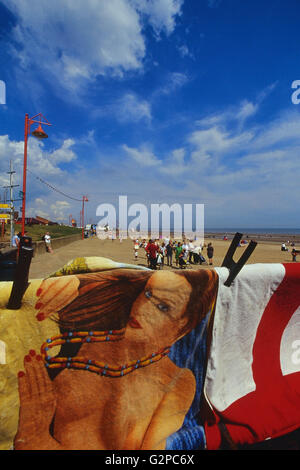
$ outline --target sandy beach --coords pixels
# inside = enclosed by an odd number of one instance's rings
[[[63,247],[54,250],[53,254],[45,253],[34,256],[31,264],[29,276],[32,279],[43,278],[56,271],[69,261],[77,257],[87,256],[88,257],[96,256],[109,258],[115,261],[122,262],[144,266],[147,266],[147,263],[144,249],[139,249],[138,260],[134,259],[133,241],[129,238],[122,241],[109,239],[101,240],[97,238],[88,238],[86,239],[77,241]],[[291,253],[292,247],[288,246],[289,252],[281,252],[281,243],[294,239],[284,236],[275,241],[274,238],[270,241],[266,240],[263,236],[255,238],[251,236],[248,240],[252,238],[256,240],[258,244],[247,263],[285,263],[292,262],[292,258]],[[225,255],[231,243],[231,239],[226,240],[220,239],[220,234],[211,235],[210,237],[205,238],[205,245],[212,241],[214,249],[213,267],[221,266]],[[243,245],[238,247],[233,260],[237,261],[248,245]],[[198,265],[191,264],[187,269],[196,269],[207,268],[208,264]],[[164,265],[164,269],[173,270],[177,270],[176,266],[170,267]],[[298,250],[300,246],[299,240],[295,239],[294,242]],[[207,260],[206,249],[204,246],[203,253]],[[296,260],[300,261],[300,254]]]

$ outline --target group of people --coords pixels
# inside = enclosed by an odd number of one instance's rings
[[[292,247],[291,251],[292,259],[293,262],[297,262],[297,255],[300,254],[300,250],[297,250],[295,247],[295,243],[293,242],[290,243],[289,241],[286,243]],[[289,250],[285,243],[282,243],[281,247],[281,251],[288,252]]]
[[[43,234],[42,240],[44,241],[45,245],[46,252],[53,253],[53,251],[51,243],[51,237],[49,232],[46,232],[44,236]],[[19,248],[20,244],[21,236],[22,236],[21,232],[19,232],[15,234],[12,239],[12,247],[17,248]],[[27,234],[26,230],[25,232],[25,236]]]
[[[91,224],[90,226],[86,226],[84,232],[84,238],[96,237],[97,235],[97,225],[95,224]]]
[[[147,243],[145,239],[140,242],[138,239],[134,240],[134,256],[136,261],[138,257],[138,253],[140,248],[144,250],[146,254],[148,267],[151,269],[162,269],[164,265],[172,267],[174,264],[181,269],[185,269],[190,264],[201,264],[207,262],[202,253],[204,246],[201,244],[196,246],[192,240],[174,241],[166,238],[162,240],[154,240],[150,239]],[[208,264],[213,265],[213,258],[214,250],[212,243],[208,243],[207,250]]]

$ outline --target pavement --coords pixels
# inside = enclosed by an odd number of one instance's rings
[[[101,240],[95,237],[73,242],[69,244],[56,249],[51,253],[36,254],[33,258],[31,264],[29,275],[29,279],[36,279],[43,278],[54,272],[76,257],[105,257],[118,262],[124,262],[143,266],[147,266],[146,258],[144,250],[140,248],[138,260],[134,260],[134,250],[133,241],[130,239],[123,240],[120,244],[120,240]]]
[[[117,239],[113,240],[109,239],[102,240],[95,237],[76,241],[61,247],[55,249],[53,253],[46,253],[36,254],[32,260],[29,275],[29,279],[39,279],[44,278],[56,271],[73,259],[77,257],[103,257],[111,259],[118,262],[147,266],[147,262],[144,249],[140,248],[137,261],[134,257],[134,245],[133,240],[129,238],[125,239],[121,242]],[[292,261],[291,250],[290,246],[288,252],[281,252],[281,244],[273,243],[259,243],[247,263],[288,263]],[[221,266],[230,244],[230,240],[226,241],[207,238],[204,243],[212,242],[215,249],[213,263],[213,267],[217,266]],[[234,258],[237,261],[247,245],[238,248]],[[201,265],[190,265],[188,269],[200,269]],[[164,265],[164,269],[177,269],[174,266],[171,268]],[[208,264],[203,264],[202,268],[208,268]],[[206,247],[203,252],[206,259]]]

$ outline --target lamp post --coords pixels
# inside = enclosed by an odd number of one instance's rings
[[[49,137],[42,128],[42,124],[46,125],[51,126],[51,125],[41,113],[40,113],[30,118],[28,114],[25,115],[25,121],[24,144],[24,153],[23,176],[23,180],[22,203],[22,226],[21,233],[24,237],[25,229],[25,218],[26,196],[26,187],[27,165],[27,146],[28,138],[30,134],[30,128],[31,124],[35,123],[39,124],[37,128],[32,133],[32,135],[39,139],[43,139]]]
[[[88,202],[88,198],[85,196],[83,196],[82,201],[82,239],[84,239],[84,202]]]

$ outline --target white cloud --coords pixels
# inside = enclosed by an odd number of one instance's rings
[[[5,166],[7,166],[7,171],[9,171],[9,160],[19,160],[23,158],[24,152],[24,142],[20,141],[19,142],[10,140],[8,135],[0,135],[0,159],[1,171],[5,171]]]
[[[77,155],[71,148],[79,142],[93,145],[93,132],[90,132],[80,140],[66,139],[49,152],[48,148],[49,144],[30,137],[28,143],[28,159],[26,215],[34,217],[38,215],[56,221],[63,221],[68,222],[69,214],[73,213],[74,217],[79,221],[79,215],[82,205],[81,199],[83,191],[88,192],[91,188],[91,179],[96,188],[98,184],[98,172],[89,172],[89,168],[77,170],[73,164]],[[15,208],[19,210],[18,192],[22,190],[23,178],[24,142],[10,140],[8,135],[0,135],[0,185],[5,186],[9,184],[9,177],[8,173],[11,159],[15,173],[13,177],[13,184],[20,185],[14,189]],[[69,164],[68,171],[60,168],[60,163]],[[82,181],[82,174],[89,173],[86,183]],[[0,187],[0,196],[3,197],[3,191]]]
[[[169,73],[166,79],[166,83],[162,86],[158,88],[154,95],[168,95],[174,92],[185,85],[189,81],[189,77],[185,74],[180,72],[171,72],[173,73]]]
[[[178,49],[180,53],[181,56],[184,57],[189,55],[189,50],[187,46],[186,45],[182,45],[178,47]]]
[[[49,187],[37,179],[40,178],[55,187],[71,195],[76,194],[78,189],[74,189],[74,185],[69,185],[69,190],[65,189],[66,181],[72,177],[67,172],[62,170],[59,166],[60,163],[71,162],[76,158],[76,154],[71,150],[71,146],[75,143],[73,139],[67,139],[57,148],[51,152],[47,151],[44,143],[33,138],[29,138],[28,142],[27,163],[27,188],[27,198],[33,197],[34,201],[32,207],[35,213],[35,208],[45,210],[44,204],[45,198],[44,193],[49,197],[48,206],[50,198],[58,196]],[[11,141],[7,135],[0,135],[0,184],[6,185],[10,182],[8,173],[9,169],[10,161],[12,161],[14,173],[13,183],[19,185],[18,191],[22,189],[23,179],[24,145],[24,141]],[[15,198],[17,193],[15,189]],[[30,213],[34,216],[37,214]],[[35,194],[39,194],[38,198]],[[31,208],[29,204],[28,210]]]
[[[56,201],[50,204],[49,205],[49,201],[46,201],[41,198],[36,198],[34,202],[30,204],[26,211],[26,215],[30,217],[40,216],[53,221],[62,222],[68,220],[70,205],[67,201],[54,200]]]
[[[76,158],[75,154],[69,148],[73,143],[68,139],[62,143],[61,147],[58,148],[52,152],[45,150],[45,143],[33,138],[28,139],[28,156],[27,165],[28,169],[38,176],[45,177],[61,175],[62,171],[58,165],[58,163],[71,161]],[[23,164],[23,156],[16,160],[16,164]]]
[[[253,137],[253,134],[250,132],[244,132],[240,134],[231,134],[229,131],[223,130],[215,126],[202,130],[197,130],[192,133],[189,138],[189,142],[192,144],[204,154],[209,153],[218,154],[226,152],[229,150],[232,151],[239,149],[249,143]]]
[[[46,201],[41,198],[36,198],[34,202],[35,202],[35,204],[39,206],[43,206],[47,205]]]
[[[135,161],[140,166],[150,167],[154,167],[160,165],[161,161],[156,157],[152,151],[146,148],[139,149],[133,148],[128,147],[125,143],[122,147],[125,151],[129,157]]]
[[[130,121],[137,122],[144,119],[149,122],[152,118],[151,113],[151,106],[149,102],[145,100],[140,100],[134,93],[128,93],[122,97],[116,104],[111,107],[117,119],[122,122]]]
[[[300,197],[300,135],[299,131],[300,115],[290,113],[282,113],[279,119],[274,119],[267,125],[260,126],[256,124],[248,127],[246,132],[241,132],[239,128],[229,132],[225,127],[219,128],[212,126],[205,130],[205,134],[196,130],[190,137],[190,142],[197,146],[198,157],[201,162],[198,172],[194,172],[195,178],[201,178],[200,192],[203,184],[205,188],[214,188],[215,195],[219,195],[217,205],[209,205],[210,209],[214,211],[219,224],[226,212],[228,219],[236,212],[236,219],[246,226],[255,222],[265,226],[269,223],[286,224],[297,226],[296,216],[293,211],[294,201]],[[206,149],[204,164],[200,159]],[[217,206],[223,207],[223,211],[216,211]],[[191,175],[189,185],[194,179]]]
[[[236,119],[239,120],[243,121],[249,117],[254,115],[257,113],[259,105],[248,101],[249,100],[246,100],[242,102],[239,110],[236,116]]]
[[[182,176],[186,173],[185,172],[190,170],[190,165],[186,165],[185,162],[186,150],[183,148],[179,148],[172,151],[170,156],[164,161],[162,166],[161,167],[161,172],[168,175],[176,177],[177,176]]]
[[[51,212],[52,215],[53,213],[54,220],[61,222],[67,219],[67,217],[69,212],[70,204],[66,201],[55,201],[55,204],[51,204],[50,208]]]
[[[181,57],[185,58],[186,57],[190,57],[188,58],[194,59],[194,56],[187,46],[187,45],[184,44],[178,47],[179,54],[180,52]]]
[[[150,123],[152,119],[152,107],[151,102],[145,99],[141,99],[136,93],[132,92],[126,92],[125,94],[117,99],[113,102],[102,106],[92,110],[91,113],[94,119],[97,119],[110,116],[120,123],[125,124],[130,122],[135,123],[142,121],[148,123]]]
[[[264,128],[257,133],[257,137],[255,141],[255,148],[265,148],[285,143],[286,144],[290,144],[294,142],[299,142],[300,138],[300,114],[297,112],[289,112],[281,113],[281,116],[267,124]]]
[[[234,126],[232,120],[226,120],[225,116],[231,115],[233,107],[214,116],[219,119],[204,119],[206,125],[186,135],[183,146],[158,157],[155,151],[148,146],[135,148],[124,145],[123,148],[130,157],[127,169],[135,191],[142,197],[154,202],[159,195],[160,201],[183,203],[187,201],[201,202],[205,204],[209,221],[215,219],[217,224],[239,223],[244,226],[256,223],[261,226],[287,224],[294,226],[300,225],[294,209],[294,201],[300,199],[300,115],[296,112],[287,112],[263,125],[247,120],[249,116],[255,116],[258,110],[245,100],[235,109],[240,111],[240,116],[245,118],[243,130],[240,126]],[[141,185],[138,182],[143,174]],[[151,170],[145,173],[144,168]]]
[[[120,76],[129,71],[136,71],[142,69],[146,51],[146,45],[143,33],[143,22],[149,22],[158,36],[162,31],[170,35],[175,27],[175,19],[180,13],[182,0],[108,0],[85,0],[84,2],[52,0],[32,0],[29,7],[27,0],[11,0],[7,7],[16,15],[17,23],[13,30],[13,39],[17,46],[12,50],[22,67],[27,70],[32,68],[44,71],[44,77],[56,85],[60,84],[65,90],[80,92],[81,88],[99,75],[114,76]]]
[[[196,121],[196,124],[201,127],[210,127],[215,125],[222,126],[227,126],[230,124],[237,124],[241,129],[245,124],[248,119],[255,116],[260,110],[263,103],[274,90],[279,82],[274,82],[267,86],[259,93],[254,101],[250,101],[247,99],[242,100],[238,105],[228,107],[224,110],[211,115],[206,116],[200,120]]]
[[[48,220],[51,220],[50,212],[49,212],[46,210],[42,209],[38,209],[32,206],[30,206],[27,211],[27,208],[26,211],[26,217],[33,217],[33,218],[37,216],[42,217]]]
[[[176,16],[181,15],[181,8],[183,4],[184,0],[133,0],[133,3],[139,12],[147,15],[150,24],[153,28],[155,33],[159,37],[162,32],[169,35],[174,31],[176,22]]]
[[[64,140],[63,144],[62,145],[59,149],[57,149],[50,154],[49,153],[49,157],[52,163],[56,163],[56,164],[64,162],[69,162],[76,159],[77,158],[75,152],[70,148],[75,144],[74,140],[69,138],[69,139]]]
[[[173,72],[175,73],[170,74],[169,79],[170,84],[169,85],[170,89],[173,90],[181,87],[187,83],[189,79],[187,75],[183,73],[177,72]]]
[[[141,26],[138,14],[128,1],[120,0],[101,1],[87,0],[83,3],[67,0],[62,3],[57,0],[49,2],[42,0],[32,0],[30,8],[25,0],[11,0],[10,7],[16,15],[19,21],[14,31],[15,39],[23,48],[18,54],[24,65],[30,66],[40,61],[42,67],[50,73],[55,75],[57,80],[66,80],[68,87],[71,83],[76,89],[76,80],[80,83],[81,79],[92,79],[99,74],[111,73],[118,74],[141,67],[141,61],[145,53],[145,46],[141,31]]]
[[[201,127],[210,127],[215,125],[222,126],[226,126],[230,123],[236,122],[241,128],[244,125],[246,120],[251,117],[255,115],[259,110],[260,103],[258,100],[256,103],[246,100],[244,100],[237,106],[227,108],[223,111],[218,113],[206,116],[200,120],[197,121],[196,124]]]

